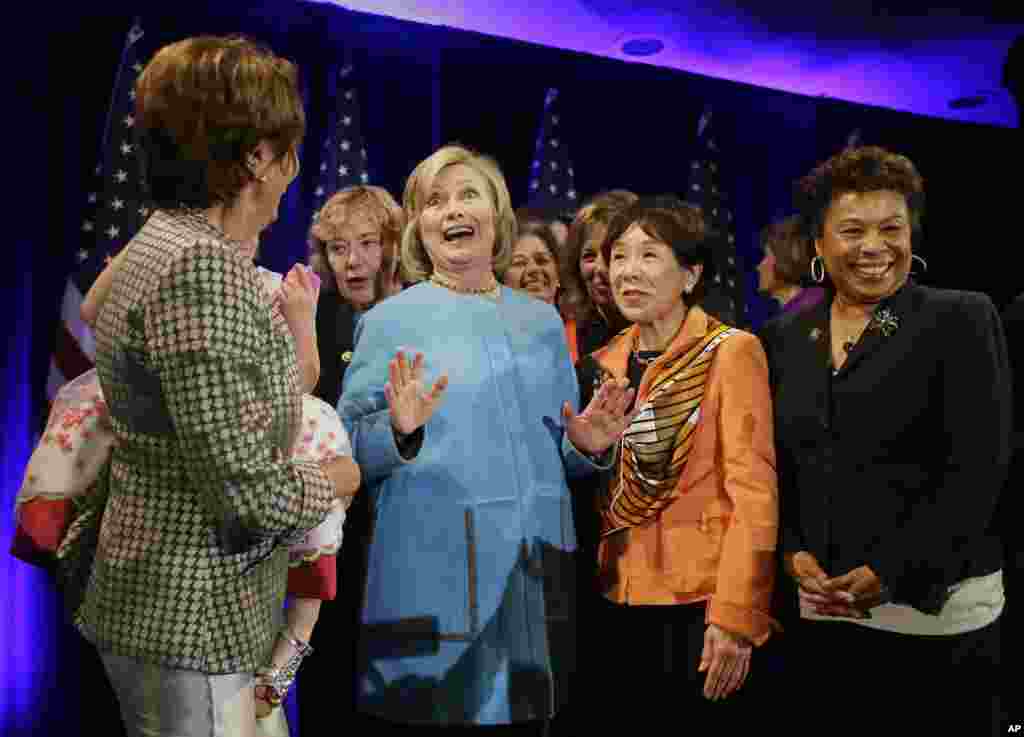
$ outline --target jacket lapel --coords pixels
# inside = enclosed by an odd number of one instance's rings
[[[909,316],[912,297],[912,285],[909,281],[894,294],[879,303],[872,321],[866,329],[861,339],[851,352],[839,373],[841,375],[847,374],[866,358],[876,352],[889,341],[893,331]]]

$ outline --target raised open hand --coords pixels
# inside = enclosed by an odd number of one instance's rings
[[[389,363],[389,380],[385,386],[385,395],[390,409],[392,425],[399,434],[407,436],[426,423],[440,404],[448,384],[447,373],[440,376],[429,392],[425,392],[422,385],[422,379],[424,359],[422,353],[417,353],[411,365],[401,349]]]
[[[635,417],[638,410],[627,411],[633,401],[636,391],[628,387],[628,381],[623,378],[605,381],[582,413],[578,415],[574,414],[569,403],[565,402],[563,406],[563,414],[569,439],[576,448],[590,455],[598,455],[604,452],[616,442]]]

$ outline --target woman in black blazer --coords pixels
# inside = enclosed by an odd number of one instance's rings
[[[351,361],[356,323],[367,310],[398,291],[398,245],[405,222],[404,212],[387,190],[373,186],[356,186],[343,189],[331,196],[314,218],[309,237],[311,265],[321,277],[321,290],[316,313],[316,331],[321,363],[320,380],[313,393],[333,407],[338,404],[346,371]],[[366,493],[358,493],[347,511],[343,542],[337,563],[338,598],[321,603],[319,620],[310,640],[313,650],[300,671],[298,694],[300,732],[312,733],[328,714],[335,724],[344,725],[354,719],[357,634],[365,580],[365,559],[371,512]]]
[[[310,263],[321,277],[322,285],[316,316],[318,346],[321,359],[320,379],[313,394],[333,406],[338,404],[345,372],[351,360],[355,326],[362,314],[383,299],[399,291],[397,249],[405,219],[403,211],[391,195],[381,187],[361,185],[343,189],[334,194],[315,216],[310,232]]]
[[[1010,434],[1010,380],[1005,343],[997,311],[984,294],[922,288],[908,279],[923,206],[922,180],[910,160],[872,146],[842,151],[799,182],[796,195],[814,243],[813,278],[828,290],[822,303],[788,321],[766,339],[775,408],[783,561],[797,590],[790,593],[801,614],[788,627],[798,648],[796,715],[808,734],[816,734],[838,719],[877,734],[918,733],[989,734],[999,723],[1000,614],[1004,604],[999,540],[989,527],[1008,465]]]

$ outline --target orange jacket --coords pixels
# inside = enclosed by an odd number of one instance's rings
[[[760,646],[777,626],[770,614],[778,524],[778,507],[772,412],[766,356],[757,337],[738,331],[718,347],[709,376],[690,455],[679,481],[682,495],[666,507],[652,523],[603,536],[598,549],[599,584],[606,598],[619,603],[643,605],[684,604],[708,600],[706,621],[746,637]],[[636,400],[643,403],[664,362],[686,350],[709,331],[709,317],[696,306],[687,315],[682,330],[663,355],[646,368]],[[637,327],[633,326],[593,355],[604,370],[617,377],[625,377]]]
[[[577,324],[575,319],[565,320],[565,332],[570,355],[574,365],[578,362],[579,358],[578,352],[577,331]]]

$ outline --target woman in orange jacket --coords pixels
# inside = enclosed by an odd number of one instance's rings
[[[731,726],[749,719],[756,710],[721,705],[750,699],[744,685],[750,672],[753,648],[766,642],[776,625],[769,612],[774,580],[778,514],[771,403],[766,357],[756,337],[717,321],[699,307],[708,256],[701,211],[670,196],[641,199],[613,219],[601,246],[616,306],[633,325],[578,365],[584,396],[609,377],[626,378],[637,391],[634,419],[621,440],[617,462],[595,495],[600,528],[597,568],[598,586],[607,603],[601,612],[603,704],[611,721],[619,715],[632,730],[640,718],[655,724],[681,718],[699,725],[708,717]]]

